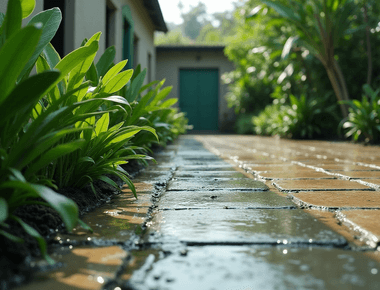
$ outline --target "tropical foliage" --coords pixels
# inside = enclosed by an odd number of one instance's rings
[[[367,142],[376,142],[380,141],[380,98],[379,94],[380,92],[380,88],[375,91],[368,85],[363,85],[364,94],[361,101],[357,100],[356,99],[345,103],[349,105],[349,113],[348,117],[343,120],[341,124],[345,132],[345,137],[352,137],[355,141],[359,140],[363,140]]]
[[[332,137],[337,135],[339,119],[347,117],[349,100],[358,98],[365,83],[374,87],[379,86],[380,76],[380,51],[375,49],[380,43],[380,26],[378,16],[380,5],[378,1],[340,0],[309,0],[305,1],[295,0],[290,1],[250,0],[235,12],[236,29],[233,41],[227,45],[226,53],[236,66],[234,71],[224,75],[224,81],[229,85],[228,102],[238,115],[238,121],[249,115],[256,115],[254,127],[257,134],[279,134],[283,136],[306,138],[318,136],[325,137]],[[284,114],[294,105],[295,99],[310,104],[326,102],[320,109],[325,116],[330,115],[328,119],[330,123],[327,130],[307,130],[315,133],[298,134],[294,132],[295,128],[283,120],[275,125],[273,119],[291,118],[292,114],[301,114],[294,119],[312,123],[302,125],[306,128],[315,127],[311,118],[304,119],[300,107],[289,115]],[[280,91],[284,97],[273,100],[277,103],[281,98],[284,103],[274,104],[269,96]],[[270,133],[265,129],[282,125],[286,133],[279,133],[272,129]],[[331,136],[325,136],[325,132],[330,132]],[[340,110],[332,109],[335,104]],[[271,107],[264,110],[267,105]]]
[[[49,262],[53,262],[47,255],[45,242],[41,235],[25,221],[18,217],[15,212],[20,206],[35,204],[51,207],[58,212],[68,231],[81,222],[78,217],[78,207],[74,202],[55,191],[70,186],[77,187],[92,186],[94,181],[100,180],[118,188],[117,184],[109,177],[113,174],[125,182],[136,196],[135,188],[127,173],[122,166],[132,159],[142,160],[152,159],[146,154],[152,144],[164,144],[185,131],[187,122],[185,116],[172,107],[175,103],[176,99],[164,100],[172,88],[162,88],[165,81],[152,83],[143,86],[146,70],[124,70],[127,60],[114,64],[115,51],[113,47],[108,48],[96,64],[94,60],[98,50],[101,33],[97,33],[89,39],[84,40],[82,46],[62,58],[50,43],[57,30],[62,18],[60,10],[56,8],[44,11],[33,17],[25,27],[21,27],[22,19],[31,14],[35,5],[35,0],[11,0],[8,4],[6,15],[0,14],[0,108],[2,115],[0,122],[0,234],[16,242],[23,242],[20,238],[9,233],[9,221],[16,221],[24,230],[38,241],[42,254]],[[37,74],[31,75],[31,71],[35,66]]]

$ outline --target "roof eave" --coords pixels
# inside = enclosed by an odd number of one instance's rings
[[[147,11],[153,22],[156,31],[167,32],[168,32],[168,29],[164,19],[163,16],[158,0],[143,0],[143,3]]]

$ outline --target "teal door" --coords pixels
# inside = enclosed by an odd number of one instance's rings
[[[180,69],[180,92],[179,105],[182,112],[186,112],[189,120],[189,124],[194,126],[194,130],[210,130],[214,131],[218,130],[218,100],[219,74],[218,69]]]

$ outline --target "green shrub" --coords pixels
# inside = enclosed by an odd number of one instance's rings
[[[352,139],[356,141],[361,140],[368,142],[378,142],[380,139],[380,120],[379,116],[380,112],[380,89],[375,91],[367,84],[363,86],[364,94],[361,101],[357,100],[353,100],[348,102],[343,102],[349,105],[349,113],[348,117],[341,122],[341,127],[346,131],[345,136],[348,137],[352,137]]]
[[[271,96],[277,96],[272,105],[266,107],[258,116],[254,117],[252,121],[255,127],[255,133],[262,135],[277,135],[288,138],[304,138],[331,137],[331,131],[334,132],[334,128],[337,122],[336,105],[328,105],[328,96],[323,97],[309,96],[302,95],[298,98],[291,94],[288,99],[285,97],[280,98],[276,93]]]
[[[58,194],[47,186],[54,187],[52,180],[40,177],[32,173],[27,179],[23,173],[35,162],[48,164],[49,160],[45,158],[61,138],[67,133],[73,132],[76,128],[67,128],[55,131],[53,127],[54,118],[61,112],[31,123],[31,116],[33,111],[43,100],[44,95],[64,77],[59,71],[48,71],[29,78],[29,74],[37,58],[45,46],[54,35],[59,25],[54,25],[56,19],[60,21],[61,15],[58,9],[45,11],[34,17],[28,26],[21,28],[21,20],[32,12],[25,12],[34,1],[23,1],[22,7],[20,0],[9,1],[6,15],[0,15],[1,22],[0,35],[0,108],[2,115],[0,122],[0,234],[16,242],[24,242],[19,238],[12,235],[6,230],[10,227],[6,221],[11,220],[18,222],[27,233],[37,239],[42,255],[50,262],[54,262],[47,256],[46,243],[38,232],[14,214],[15,210],[21,206],[31,204],[41,204],[52,207],[59,213],[68,230],[71,231],[78,221],[78,209],[76,204],[68,198]],[[61,147],[57,155],[79,148],[79,144],[63,144],[67,147]]]
[[[235,125],[235,132],[238,134],[254,134],[254,127],[252,122],[253,114],[241,114],[237,116],[237,117]]]
[[[12,235],[9,231],[8,221],[13,220],[19,223],[27,233],[37,239],[43,256],[52,263],[46,252],[46,243],[38,232],[14,214],[16,209],[24,205],[37,204],[51,207],[58,212],[69,232],[79,222],[86,227],[78,218],[78,207],[73,201],[53,191],[68,186],[81,187],[92,183],[96,180],[102,180],[117,188],[117,184],[107,176],[115,175],[121,178],[131,189],[136,197],[136,192],[127,172],[120,166],[132,159],[144,160],[151,158],[145,154],[152,143],[167,142],[175,136],[184,132],[187,122],[185,116],[172,107],[176,100],[164,100],[171,88],[161,89],[164,82],[154,82],[142,87],[146,71],[124,70],[127,60],[114,64],[115,51],[113,47],[108,48],[95,65],[94,61],[101,33],[97,33],[88,40],[84,41],[81,47],[61,58],[50,43],[59,26],[62,17],[60,10],[56,8],[42,12],[33,17],[26,27],[21,28],[21,20],[34,10],[35,0],[9,0],[6,16],[0,13],[0,108],[2,115],[0,122],[0,234],[16,242],[23,242],[20,238]],[[37,74],[30,77],[32,68],[36,66]],[[151,88],[144,96],[142,92]]]

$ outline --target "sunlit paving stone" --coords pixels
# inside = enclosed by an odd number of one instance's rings
[[[297,170],[306,168],[296,164],[286,163],[281,162],[283,163],[278,163],[269,165],[265,164],[251,164],[249,163],[242,166],[244,169],[249,170],[255,172],[269,171],[284,172]]]
[[[199,191],[190,192],[168,191],[160,198],[159,209],[166,210],[191,209],[208,208],[213,209],[234,208],[238,209],[243,208],[295,208],[295,205],[288,199],[284,196],[280,196],[270,191],[260,192],[255,191],[251,192],[247,191],[221,191],[215,192]]]
[[[31,290],[52,289],[56,290],[79,289],[102,289],[107,280],[114,278],[117,270],[122,264],[128,253],[116,245],[111,247],[103,247],[99,248],[83,247],[73,248],[70,250],[56,251],[52,258],[64,265],[55,270],[37,274],[34,280],[28,285],[16,288],[19,290]]]
[[[185,255],[182,251],[160,256],[151,254],[147,255],[144,266],[139,270],[135,271],[127,284],[138,289],[203,289],[207,290],[218,289],[310,289],[376,289],[380,283],[380,269],[379,264],[361,253],[329,248],[293,248],[289,247],[217,246],[206,246],[204,247],[188,247]]]
[[[370,178],[368,179],[364,179],[361,181],[362,183],[367,185],[377,187],[375,188],[380,188],[380,179],[374,178]]]
[[[351,210],[349,211],[342,211],[339,217],[342,223],[346,224],[348,226],[355,232],[356,232],[359,237],[367,241],[368,245],[375,248],[378,248],[380,240],[380,229],[379,225],[380,215],[380,210]]]
[[[380,170],[371,170],[369,171],[333,171],[334,174],[336,174],[340,175],[344,177],[355,179],[360,179],[379,178],[380,180]]]
[[[367,208],[380,209],[380,193],[372,191],[318,191],[316,192],[304,192],[292,193],[291,195],[295,203],[303,207],[307,207],[325,209],[338,209],[347,208],[354,209]]]
[[[322,172],[317,172],[317,171],[305,168],[305,169],[300,170],[288,171],[276,171],[260,172],[255,175],[260,178],[269,180],[278,179],[298,179],[317,178],[328,179],[337,178],[335,177]]]
[[[366,170],[366,171],[371,169],[370,168],[365,166],[356,165],[348,164],[313,164],[312,166],[318,167],[323,169],[325,170],[332,171],[336,170],[341,171],[347,171]]]
[[[154,188],[154,186],[150,183],[143,181],[145,182],[134,182],[134,185],[137,193],[151,193]],[[126,185],[125,184],[122,190],[122,191],[126,193],[132,193],[132,190]]]
[[[276,244],[285,242],[288,243],[316,244],[335,245],[346,245],[345,239],[340,236],[302,210],[258,209],[244,209],[240,210],[224,208],[224,209],[165,211],[160,211],[156,213],[149,230],[152,235],[148,238],[155,243],[157,234],[160,237],[170,237],[175,240],[186,242],[213,243],[233,243],[235,242],[252,243]]]
[[[375,190],[368,186],[359,183],[354,181],[342,180],[333,179],[319,180],[314,180],[310,179],[308,180],[275,180],[273,183],[279,190],[284,191],[315,191],[319,190],[323,191],[350,190]]]

